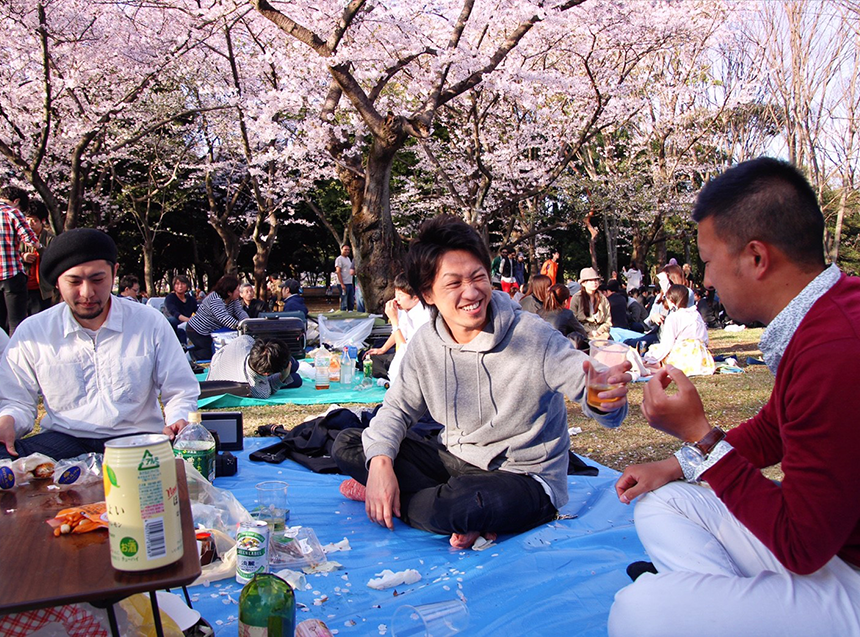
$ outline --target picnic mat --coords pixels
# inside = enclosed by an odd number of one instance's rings
[[[316,390],[312,381],[304,379],[303,386],[296,388],[279,390],[266,399],[261,399],[249,397],[241,397],[228,394],[223,394],[198,400],[199,409],[220,409],[250,406],[260,406],[286,404],[310,405],[314,404],[381,403],[385,395],[385,388],[376,386],[363,390],[352,388],[342,389],[340,383],[332,382],[329,390]],[[200,374],[196,377],[201,381],[206,380],[206,374]]]
[[[245,450],[237,453],[240,468],[236,476],[216,479],[215,486],[232,491],[248,510],[254,509],[256,483],[265,480],[283,480],[289,483],[290,524],[313,528],[322,545],[348,540],[352,550],[330,553],[327,559],[339,562],[344,568],[327,575],[307,575],[308,588],[296,591],[298,622],[312,618],[324,621],[332,632],[340,637],[390,634],[391,617],[398,607],[462,598],[470,611],[470,624],[463,635],[605,635],[608,614],[615,593],[630,582],[624,570],[630,562],[647,558],[632,525],[632,508],[619,503],[612,488],[618,473],[599,465],[598,477],[569,476],[570,501],[561,511],[563,518],[516,536],[501,536],[496,545],[482,551],[452,549],[446,537],[413,529],[396,520],[393,532],[368,521],[363,504],[345,499],[337,489],[344,476],[315,474],[287,460],[281,465],[249,462],[248,453],[277,441],[273,438],[245,438]],[[189,588],[193,605],[221,636],[237,635],[238,603],[241,587],[233,578]],[[422,576],[419,582],[377,592],[366,584],[385,568],[396,572],[414,568]]]

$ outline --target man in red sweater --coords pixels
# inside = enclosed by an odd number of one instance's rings
[[[710,425],[695,387],[680,371],[670,368],[658,372],[645,388],[642,410],[651,425],[685,442],[676,455],[659,462],[627,467],[615,487],[624,504],[640,496],[635,508],[636,529],[653,562],[633,564],[627,573],[641,577],[617,594],[608,622],[610,635],[860,635],[860,473],[856,454],[860,451],[860,368],[860,279],[846,276],[823,260],[823,219],[814,192],[796,168],[774,159],[762,158],[736,166],[703,187],[694,209],[700,255],[705,265],[705,286],[715,287],[730,316],[744,322],[760,321],[768,325],[761,338],[761,351],[776,380],[769,401],[756,416],[726,433]],[[782,462],[784,479],[779,485],[762,476],[760,469]],[[674,382],[675,393],[665,391]]]

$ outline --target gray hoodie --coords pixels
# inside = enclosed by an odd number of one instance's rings
[[[525,312],[504,293],[494,291],[489,309],[490,319],[484,330],[469,343],[459,344],[452,338],[442,317],[433,309],[431,321],[418,330],[412,338],[401,368],[401,378],[387,393],[382,407],[363,434],[363,444],[367,460],[380,454],[395,458],[407,429],[426,412],[445,426],[438,438],[454,456],[485,470],[502,470],[538,477],[549,489],[552,502],[557,509],[568,501],[567,478],[569,441],[564,394],[581,404],[585,413],[608,427],[618,427],[628,412],[626,407],[607,415],[594,414],[585,402],[586,378],[581,366],[587,356],[574,348],[570,341],[537,315]]]

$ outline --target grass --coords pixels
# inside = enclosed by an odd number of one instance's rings
[[[773,385],[773,378],[765,365],[746,366],[746,356],[760,357],[758,343],[762,329],[748,329],[740,332],[710,331],[710,348],[713,353],[734,356],[745,373],[698,377],[691,379],[702,397],[706,413],[711,423],[728,430],[756,414],[768,399]],[[582,433],[570,437],[573,452],[620,471],[628,465],[663,459],[676,450],[679,444],[677,440],[649,427],[638,406],[642,403],[644,383],[631,384],[629,395],[630,409],[628,417],[620,428],[610,430],[583,416],[580,406],[568,401],[569,426],[582,428]],[[254,436],[259,425],[275,423],[291,428],[307,418],[319,415],[327,409],[327,405],[300,406],[294,405],[243,408],[245,436]],[[769,478],[780,479],[782,474],[777,466],[764,471]]]

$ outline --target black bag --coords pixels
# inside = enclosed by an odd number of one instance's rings
[[[264,436],[277,435],[282,441],[249,454],[250,460],[267,462],[277,464],[286,459],[292,460],[317,473],[338,473],[339,469],[331,456],[334,440],[343,429],[354,428],[366,428],[379,407],[372,411],[364,410],[360,418],[348,409],[337,409],[317,418],[301,424],[290,430],[285,429],[279,425],[269,425],[258,428],[258,434]]]
[[[273,338],[285,341],[288,345],[292,356],[299,360],[305,357],[306,338],[304,321],[294,317],[282,317],[278,318],[267,318],[245,319],[238,324],[238,333],[256,338]]]

